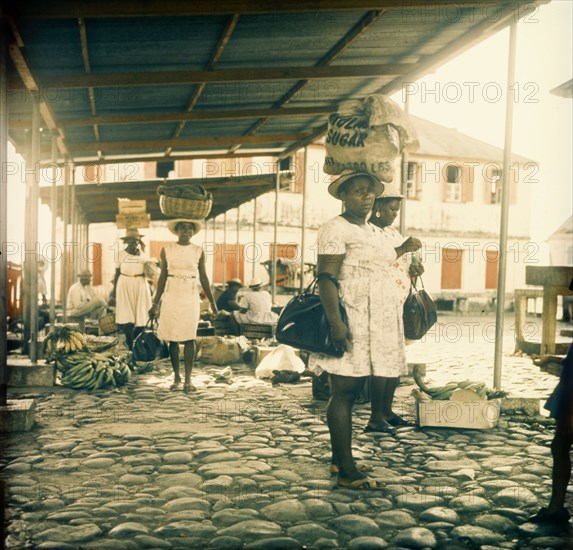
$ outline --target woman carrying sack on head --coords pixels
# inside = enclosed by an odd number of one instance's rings
[[[167,228],[178,237],[177,241],[166,246],[161,250],[160,261],[161,272],[149,316],[153,318],[159,317],[157,336],[162,340],[169,341],[169,352],[175,379],[170,389],[177,389],[181,382],[179,363],[179,343],[184,343],[184,361],[185,369],[183,391],[186,393],[197,390],[191,383],[191,376],[195,353],[195,343],[200,315],[200,297],[199,282],[210,303],[214,317],[218,312],[206,271],[204,253],[202,247],[190,242],[191,237],[199,232],[202,227],[202,222],[195,220],[181,218],[168,221]]]
[[[405,252],[413,252],[421,248],[421,241],[414,237],[404,238],[398,230],[391,226],[399,212],[403,196],[395,186],[387,183],[384,191],[375,201],[369,222],[377,227],[381,238],[395,249],[398,255],[403,248]],[[393,432],[396,427],[413,425],[393,412],[392,407],[395,392],[400,382],[400,375],[405,373],[396,372],[389,376],[382,376],[380,380],[376,391],[371,391],[371,417],[369,421],[369,426],[378,426],[380,431]],[[392,264],[387,276],[395,283],[398,299],[395,306],[401,316],[404,303],[410,291],[411,277],[421,276],[424,271],[423,265],[418,261],[413,262],[411,257],[402,252],[401,257],[397,257]]]
[[[344,213],[328,221],[318,231],[319,250],[317,272],[330,275],[319,279],[319,292],[330,326],[330,335],[334,346],[345,353],[341,358],[311,353],[309,367],[318,374],[323,371],[329,372],[330,397],[327,409],[327,417],[332,449],[331,473],[338,474],[338,486],[359,490],[379,489],[383,486],[379,480],[369,478],[357,468],[352,455],[352,407],[366,379],[371,375],[373,392],[381,377],[399,375],[406,367],[401,319],[401,314],[395,305],[398,301],[396,287],[389,275],[391,265],[399,254],[392,246],[381,239],[376,228],[367,222],[374,200],[384,190],[384,185],[374,176],[368,173],[345,172],[329,185],[329,193],[344,203]],[[339,292],[336,281],[338,281],[348,320],[348,327],[341,320],[339,310]],[[385,426],[367,426],[365,432],[380,431]]]
[[[144,327],[148,319],[148,311],[151,306],[151,293],[144,274],[145,265],[148,260],[142,253],[145,249],[142,239],[143,235],[139,233],[138,229],[126,229],[126,234],[122,238],[124,250],[119,251],[109,304],[116,306],[115,317],[115,323],[124,330],[127,348],[132,351],[134,340]]]

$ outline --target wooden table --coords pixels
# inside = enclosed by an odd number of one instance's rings
[[[526,266],[526,284],[535,285],[543,287],[542,331],[541,338],[540,354],[555,354],[556,345],[555,342],[556,333],[557,295],[573,295],[573,266]]]

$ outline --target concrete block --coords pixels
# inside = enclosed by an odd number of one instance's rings
[[[8,357],[7,365],[8,377],[8,387],[33,386],[54,386],[56,382],[56,369],[54,364],[48,364],[43,360],[39,360],[36,365],[32,364],[29,358],[16,358]]]
[[[15,399],[8,400],[6,406],[0,406],[0,433],[9,433],[23,431],[29,431],[33,428],[35,421],[34,417],[35,411],[35,403],[33,399]]]
[[[529,416],[534,417],[540,414],[540,398],[510,397],[506,397],[501,399],[501,412],[503,415],[516,416]]]

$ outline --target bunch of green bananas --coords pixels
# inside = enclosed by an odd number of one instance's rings
[[[419,388],[433,399],[438,400],[449,400],[456,389],[465,389],[472,390],[482,399],[490,399],[507,396],[507,392],[499,390],[494,390],[488,389],[485,383],[480,382],[464,381],[448,382],[446,385],[434,388],[428,387],[422,379],[418,366],[415,366],[413,370],[413,377]]]
[[[63,324],[54,326],[44,340],[43,347],[44,357],[49,361],[53,360],[59,355],[71,353],[84,349],[87,345],[86,335],[80,331],[79,328]]]
[[[91,390],[120,387],[126,384],[131,379],[131,372],[127,363],[123,357],[118,357],[108,354],[81,351],[63,356],[58,356],[56,362],[58,369],[62,372],[61,381],[64,386],[74,389],[82,389]]]

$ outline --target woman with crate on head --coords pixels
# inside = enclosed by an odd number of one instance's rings
[[[197,390],[190,381],[195,354],[195,343],[200,315],[200,297],[199,282],[210,303],[214,316],[218,312],[206,271],[204,253],[202,247],[191,242],[191,238],[202,229],[201,221],[191,219],[180,218],[168,221],[167,228],[179,238],[162,249],[160,259],[161,272],[149,316],[153,318],[159,317],[157,336],[161,339],[169,342],[169,352],[175,379],[170,389],[177,389],[181,383],[179,353],[179,344],[184,343],[184,364],[185,368],[183,390],[186,393]]]
[[[126,229],[126,235],[120,239],[124,242],[124,250],[120,250],[116,264],[116,270],[113,282],[113,289],[110,295],[110,305],[116,304],[115,323],[124,330],[127,348],[132,350],[134,340],[144,327],[148,318],[148,311],[151,306],[151,292],[145,276],[145,264],[149,261],[142,253],[145,248],[142,240],[142,236],[137,229]]]

